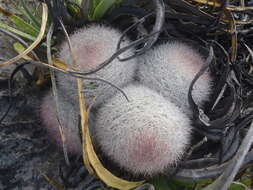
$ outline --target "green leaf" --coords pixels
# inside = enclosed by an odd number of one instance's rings
[[[13,45],[14,49],[18,52],[23,52],[25,49],[23,45],[18,42],[15,42]]]
[[[15,42],[13,45],[14,48],[16,52],[20,54],[24,52],[25,51],[25,47],[21,44],[19,42]],[[23,59],[28,60],[28,61],[33,60],[32,58],[27,55],[23,56]]]
[[[41,18],[38,18],[32,14],[32,10],[29,8],[28,7],[26,3],[25,4],[24,0],[21,0],[22,6],[22,8],[17,7],[17,8],[21,13],[22,14],[27,17],[36,28],[37,29],[39,30],[41,25],[41,21],[40,23]]]
[[[93,20],[97,20],[101,19],[104,15],[117,1],[118,0],[101,0],[99,4],[95,7],[94,12],[91,18]],[[97,2],[96,0],[92,1],[96,4]]]
[[[21,30],[26,33],[31,35],[35,37],[38,35],[39,31],[40,30],[38,30],[30,24],[28,23],[20,17],[15,15],[8,11],[0,7],[0,13],[2,13],[4,15],[14,24]]]
[[[0,27],[13,33],[22,37],[23,38],[33,41],[37,40],[35,39],[37,38],[29,34],[23,32],[14,28],[9,26],[6,24],[0,22]]]
[[[251,177],[247,176],[248,177],[244,176],[241,181],[241,183],[242,183],[247,186],[250,186],[252,184],[252,180],[253,180]]]
[[[69,2],[67,4],[67,8],[69,12],[71,15],[72,16],[75,18],[81,18],[81,13],[80,6],[79,8],[76,4]]]
[[[170,180],[168,184],[169,184],[169,186],[172,190],[185,189],[183,188],[192,190],[194,186],[196,188],[193,190],[199,190],[204,189],[202,188],[208,185],[214,181],[211,179],[205,179],[196,181],[180,180],[172,179],[174,180]]]
[[[101,0],[93,0],[92,3],[94,8],[98,6]]]
[[[231,184],[231,187],[230,185],[229,190],[247,190],[247,186],[246,188],[244,184],[233,184],[235,183]]]
[[[32,41],[32,42],[36,40],[36,37],[34,37],[31,35],[23,32],[19,30],[9,26],[10,25],[5,24],[0,22],[0,28],[2,28],[11,32],[25,39]],[[46,47],[46,44],[44,43],[42,43],[41,46]],[[53,50],[56,50],[54,47]]]
[[[86,1],[84,0],[75,0],[73,1],[79,5],[81,5],[82,1]]]
[[[13,14],[10,18],[10,19],[18,28],[27,33],[35,37],[38,35],[39,31],[34,27],[32,25],[27,23],[26,21],[19,17]]]

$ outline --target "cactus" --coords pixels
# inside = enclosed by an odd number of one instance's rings
[[[174,103],[182,109],[186,113],[191,116],[191,110],[189,109],[188,98],[188,91],[190,84],[194,77],[200,69],[204,62],[204,61],[201,55],[191,47],[181,42],[167,42],[151,50],[141,57],[140,56],[139,63],[138,78],[140,82],[149,87],[155,90]],[[205,100],[207,100],[211,90],[211,86],[212,80],[209,72],[205,72],[200,78],[195,85],[193,89],[193,99],[201,106]]]
[[[69,37],[73,47],[73,53],[77,60],[77,69],[80,71],[88,71],[96,68],[102,63],[113,55],[116,51],[117,44],[121,36],[120,32],[112,28],[99,25],[91,25],[91,26],[82,28]],[[122,87],[131,81],[132,81],[136,70],[136,59],[132,59],[121,63],[118,59],[114,59],[111,63],[102,69],[95,73],[87,76],[93,78],[99,78],[104,79],[119,87]],[[85,101],[88,106],[90,105],[94,97],[97,97],[96,101],[95,106],[100,104],[104,102],[107,98],[113,95],[116,91],[116,89],[107,84],[100,81],[94,80],[92,81],[88,80],[84,80],[84,87]],[[57,80],[60,88],[66,93],[68,97],[73,98],[77,98],[77,86],[73,79],[61,73],[57,73]],[[61,49],[59,54],[59,58],[66,63],[71,66],[73,66],[67,42],[65,42],[61,45]],[[125,57],[133,53],[132,48],[123,53],[120,57]],[[124,46],[130,43],[127,38],[122,44]]]
[[[79,121],[79,111],[78,102],[75,100],[67,98],[60,90],[59,93],[62,94],[58,97],[59,99],[59,116],[64,135],[65,136],[67,151],[74,154],[81,154],[81,142],[80,138],[78,125]],[[42,100],[41,106],[40,109],[40,116],[42,123],[45,127],[51,138],[49,138],[57,144],[60,149],[62,146],[62,140],[60,134],[59,127],[59,123],[57,119],[56,108],[56,104],[55,104],[53,95],[52,95],[50,91]]]
[[[73,53],[77,60],[77,69],[81,71],[87,71],[96,67],[111,56],[116,50],[117,44],[121,34],[120,32],[112,28],[99,25],[91,25],[91,26],[83,28],[75,32],[70,38],[73,49]],[[56,73],[60,112],[61,123],[66,140],[67,149],[70,153],[81,154],[81,144],[78,125],[79,111],[79,104],[77,90],[77,84],[75,78],[70,77],[62,73]],[[134,59],[125,62],[121,62],[116,59],[114,61],[94,74],[88,76],[93,78],[98,77],[107,80],[117,86],[121,87],[132,81],[136,68],[136,60]],[[42,122],[49,134],[56,143],[57,145],[62,146],[62,141],[60,135],[56,112],[56,108],[53,97],[50,93],[43,98],[40,111],[40,115]],[[84,86],[85,103],[88,107],[93,101],[94,97],[98,96],[94,105],[100,105],[116,92],[116,89],[100,81],[83,80]],[[62,43],[59,54],[60,59],[70,66],[73,66],[67,42],[66,41]],[[126,56],[134,50],[130,49],[121,55],[122,57]],[[126,45],[130,42],[126,39],[122,45]]]
[[[141,85],[131,84],[123,89],[130,99],[130,102],[126,101],[122,95],[118,93],[99,109],[94,122],[94,138],[96,143],[106,155],[117,163],[121,167],[135,174],[141,174],[151,176],[163,172],[166,168],[174,166],[179,160],[183,154],[190,140],[191,128],[190,120],[187,115],[180,111],[178,107],[158,94],[159,93]]]

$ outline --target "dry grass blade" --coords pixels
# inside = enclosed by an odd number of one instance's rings
[[[251,48],[246,44],[243,45],[247,48],[247,49],[250,54],[250,55],[253,61],[253,52]]]
[[[59,126],[59,129],[61,137],[63,149],[65,161],[66,161],[67,165],[71,165],[70,164],[69,160],[66,146],[65,141],[64,131],[61,122],[59,106],[58,93],[56,83],[55,75],[54,70],[50,69],[49,68],[50,72],[51,79],[53,94],[54,98],[56,107],[56,115]],[[54,25],[52,24],[51,24],[47,37],[47,55],[48,63],[51,65],[53,65],[52,57],[51,52],[51,40],[52,38]]]
[[[91,165],[90,164],[89,159],[88,161],[87,151],[85,147],[86,141],[84,137],[85,137],[86,131],[88,130],[88,126],[86,129],[85,124],[87,120],[88,122],[88,114],[87,114],[84,100],[84,96],[82,92],[83,87],[81,78],[80,80],[78,77],[76,80],[77,81],[79,102],[80,109],[81,123],[82,132],[83,152],[83,160],[86,168],[89,172],[90,174],[94,174],[94,172]],[[77,66],[77,62],[72,50],[72,47],[70,39],[68,34],[61,20],[59,18],[59,23],[60,23],[65,35],[66,36],[70,52],[71,57],[73,62],[73,67],[76,68]]]
[[[230,27],[232,38],[231,37],[232,48],[231,61],[234,62],[235,62],[237,55],[238,46],[237,41],[238,41],[237,34],[238,32],[236,30],[236,26],[233,14],[228,10],[224,11],[226,12],[228,17],[229,17],[230,23]]]
[[[44,173],[39,169],[38,169],[41,174],[49,184],[53,186],[55,189],[60,190],[64,190],[65,189],[64,186],[59,184],[52,180]]]
[[[34,48],[36,48],[39,43],[40,43],[43,38],[46,28],[46,26],[48,18],[48,9],[46,4],[44,3],[42,3],[43,12],[42,17],[42,22],[39,35],[38,36],[36,39],[27,49],[17,56],[7,61],[2,63],[1,65],[0,63],[0,66],[5,66],[13,63],[17,61],[23,57],[24,56],[31,52]]]
[[[216,1],[202,0],[193,0],[194,2],[202,4],[211,6],[216,7],[221,7],[221,4],[220,3]]]
[[[69,71],[73,71],[68,69],[70,68],[66,67],[66,65],[60,61],[56,59],[57,60],[53,60],[53,65],[50,65],[46,63],[41,61],[37,61],[33,60],[32,63],[32,64],[36,64],[44,67],[53,69],[53,70],[61,72],[67,74],[69,74]]]
[[[56,59],[53,61],[53,65],[60,69],[64,69],[62,70],[66,71],[68,70],[68,66],[64,63],[58,59]]]
[[[239,7],[231,6],[226,8],[231,11],[239,11],[237,12],[242,11],[240,12],[247,11],[252,11],[253,9],[253,7],[252,6],[248,7]]]
[[[89,131],[88,126],[88,113],[87,113],[84,101],[84,95],[82,92],[83,87],[81,79],[76,79],[77,81],[78,90],[79,100],[80,110],[81,120],[82,138],[83,159],[85,166],[89,172],[91,174],[95,174],[95,173],[91,165],[88,157],[87,146],[87,139],[85,133],[86,135]]]

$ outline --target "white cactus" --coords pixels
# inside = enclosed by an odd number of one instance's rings
[[[91,25],[91,26],[83,28],[74,33],[70,38],[73,48],[73,53],[77,60],[77,69],[81,71],[88,71],[96,68],[102,63],[112,56],[116,52],[117,44],[121,36],[120,32],[112,28],[99,25]],[[106,80],[119,87],[121,87],[132,81],[134,76],[137,64],[136,63],[136,59],[132,59],[121,63],[118,59],[114,59],[111,63],[102,69],[95,73],[88,76],[93,78],[97,77]],[[90,105],[94,97],[98,96],[94,105],[98,105],[102,103],[109,97],[113,95],[116,91],[116,89],[109,85],[103,82],[95,80],[93,81],[88,80],[84,80],[84,91],[86,104]],[[74,78],[66,76],[67,75],[61,73],[57,73],[57,80],[60,88],[65,91],[68,96],[72,98],[77,98],[77,86]],[[72,59],[70,55],[68,45],[66,41],[62,45],[59,55],[59,59],[60,59],[72,67]],[[133,53],[133,49],[130,49],[119,56],[122,58],[126,57]],[[129,40],[125,39],[121,46],[125,46],[129,44]]]
[[[94,136],[96,144],[98,144],[106,155],[117,163],[123,168],[135,174],[142,174],[152,176],[163,171],[168,167],[175,165],[181,157],[190,141],[191,125],[189,118],[184,113],[180,111],[178,107],[161,96],[156,92],[148,88],[141,85],[129,85],[123,89],[129,97],[130,102],[127,102],[125,98],[120,94],[118,93],[99,109],[95,121]]]
[[[188,91],[190,84],[194,77],[200,69],[204,62],[204,61],[201,55],[191,47],[183,43],[179,42],[169,42],[156,47],[140,57],[139,62],[138,78],[140,82],[161,94],[167,99],[171,101],[181,108],[187,114],[191,115],[191,110],[189,109],[188,98]],[[207,100],[210,93],[212,80],[209,73],[205,72],[200,78],[195,85],[193,89],[193,98],[200,106],[206,100]]]
[[[66,97],[63,92],[59,91],[60,95],[58,105],[59,103],[59,116],[63,130],[65,138],[65,142],[68,152],[75,154],[81,154],[81,143],[78,126],[79,122],[79,111],[78,102],[75,100],[67,98]],[[57,119],[56,106],[53,96],[50,91],[42,100],[40,111],[40,116],[43,126],[45,127],[51,138],[56,144],[60,148],[62,148],[62,141],[59,129],[59,123]]]

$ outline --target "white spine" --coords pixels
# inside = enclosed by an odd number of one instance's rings
[[[123,168],[135,174],[142,174],[151,176],[162,172],[168,167],[176,164],[183,154],[190,140],[191,126],[189,118],[183,113],[172,103],[168,101],[157,93],[144,86],[138,85],[129,85],[123,89],[130,99],[130,103],[119,93],[111,99],[102,107],[98,110],[98,114],[95,120],[95,126],[94,130],[96,143],[98,144],[107,156],[115,161]]]
[[[102,63],[112,56],[116,51],[117,44],[121,36],[120,32],[112,28],[99,25],[91,25],[91,26],[83,28],[74,33],[70,38],[72,45],[73,50],[73,54],[76,58],[77,62],[77,69],[82,72],[88,71],[92,69],[96,68]],[[136,63],[136,59],[132,59],[128,61],[120,62],[117,58],[108,65],[99,71],[93,74],[86,76],[92,78],[100,78],[106,80],[115,85],[119,87],[122,87],[128,83],[133,80],[137,64]],[[88,80],[83,80],[84,86],[84,92],[86,104],[89,105],[92,103],[94,97],[97,97],[94,106],[98,105],[104,102],[107,98],[111,96],[116,92],[115,88],[103,82],[95,80],[92,81]],[[57,73],[57,80],[60,88],[62,88],[69,97],[73,98],[77,98],[77,88],[76,83],[74,79],[65,75],[61,73]],[[59,58],[70,66],[73,66],[67,42],[64,42],[61,47]],[[133,49],[130,49],[121,55],[120,54],[121,58],[128,56],[133,53]],[[130,43],[128,39],[125,39],[121,46],[125,46]]]
[[[139,59],[138,78],[140,82],[149,87],[155,90],[162,95],[167,99],[171,101],[181,108],[187,114],[191,115],[188,102],[188,91],[190,84],[194,77],[200,69],[204,62],[204,61],[201,55],[191,47],[183,43],[179,42],[173,42],[169,43],[166,43],[155,48],[149,51]],[[200,106],[205,100],[207,100],[210,93],[212,79],[207,71],[197,82],[193,91],[193,97]]]

